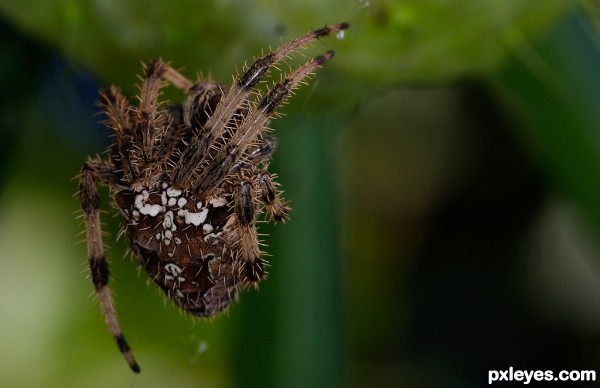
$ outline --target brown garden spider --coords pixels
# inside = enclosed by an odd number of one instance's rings
[[[294,89],[311,75],[316,68],[333,57],[332,50],[311,59],[271,86],[263,97],[255,88],[271,68],[316,39],[343,31],[349,27],[346,22],[316,30],[280,46],[252,63],[228,90],[219,84],[208,81],[193,83],[160,59],[145,65],[137,106],[131,105],[115,86],[101,92],[100,105],[107,117],[105,123],[114,134],[114,143],[108,149],[106,158],[88,158],[81,169],[79,194],[85,224],[92,282],[106,323],[131,369],[138,374],[140,370],[121,331],[108,285],[109,269],[103,246],[97,183],[108,186],[117,207],[124,218],[124,233],[128,236],[132,251],[149,276],[177,306],[193,316],[208,317],[223,311],[237,296],[239,290],[258,283],[265,275],[266,263],[262,256],[256,228],[257,216],[264,211],[272,221],[284,221],[288,216],[288,210],[272,174],[268,173],[268,162],[276,144],[266,125]],[[187,93],[187,101],[183,104],[166,105],[158,99],[167,82]]]

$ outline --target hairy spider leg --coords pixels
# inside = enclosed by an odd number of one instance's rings
[[[181,139],[185,134],[181,127],[174,117],[170,114],[168,109],[163,109],[162,103],[159,99],[162,88],[167,84],[163,81],[165,73],[172,75],[173,71],[168,64],[164,63],[161,59],[156,59],[144,66],[144,73],[140,87],[139,102],[138,106],[131,109],[134,120],[133,136],[138,149],[135,153],[140,157],[132,162],[142,166],[143,175],[132,185],[134,189],[140,190],[145,187],[156,187],[164,176],[165,168],[169,158]],[[186,82],[178,79],[177,83]]]
[[[162,76],[165,79],[174,86],[183,91],[187,92],[195,85],[192,81],[187,78],[167,64],[164,69]]]
[[[257,174],[257,181],[260,187],[260,200],[265,206],[269,218],[277,222],[284,222],[287,220],[290,209],[281,199],[281,191],[277,189],[278,183],[274,181],[275,175],[267,173],[266,169]]]
[[[160,109],[161,104],[158,98],[160,94],[160,89],[164,86],[161,81],[165,68],[165,64],[160,60],[154,60],[145,66],[145,73],[140,88],[138,108],[134,107],[133,111],[136,116],[134,134],[137,140],[136,144],[141,145],[141,154],[144,162],[148,162],[153,161],[155,145],[155,141],[157,133],[162,126],[162,121],[165,119],[164,114]]]
[[[263,263],[260,257],[261,253],[259,249],[258,239],[255,226],[256,214],[255,196],[254,189],[251,183],[247,181],[242,181],[235,186],[233,194],[234,200],[234,209],[239,225],[239,241],[241,254],[244,265],[244,270],[248,280],[255,282],[261,280],[264,275]]]
[[[102,181],[90,164],[86,163],[83,167],[80,176],[80,188],[79,195],[84,217],[87,235],[87,242],[91,277],[95,288],[95,294],[107,325],[116,342],[119,349],[133,372],[140,373],[140,368],[134,358],[129,346],[122,333],[108,283],[110,274],[109,266],[105,254],[103,245],[99,211],[99,195],[95,184]]]
[[[199,174],[195,191],[201,194],[205,193],[209,188],[217,186],[231,171],[236,162],[245,156],[247,148],[253,145],[259,135],[265,130],[264,126],[273,115],[275,111],[288,97],[296,87],[309,76],[313,74],[314,70],[333,57],[333,51],[329,51],[322,55],[315,57],[298,68],[282,80],[271,87],[268,92],[258,104],[256,109],[249,113],[226,146],[205,166]]]
[[[181,155],[179,163],[175,168],[174,180],[176,184],[181,185],[187,183],[198,169],[206,160],[207,151],[214,143],[228,128],[227,124],[234,115],[237,109],[245,103],[255,87],[274,65],[300,49],[320,38],[349,28],[349,23],[340,23],[315,30],[303,36],[281,45],[266,55],[256,60],[242,75],[237,77],[229,90],[220,101],[214,112],[207,121],[202,137],[192,139],[192,143],[198,143],[198,145],[192,144],[190,148]]]
[[[244,262],[244,270],[247,280],[251,282],[258,282],[265,277],[265,262],[260,258],[263,253],[259,249],[259,243],[256,228],[256,215],[260,213],[260,209],[256,209],[256,201],[264,205],[270,218],[276,221],[285,221],[288,215],[289,209],[280,198],[281,194],[275,187],[277,185],[272,179],[271,175],[267,172],[265,166],[265,170],[252,169],[253,175],[249,180],[241,180],[234,188],[234,211],[240,227],[239,237],[241,252],[241,257]]]
[[[139,149],[134,146],[134,140],[132,129],[132,123],[130,115],[132,107],[121,93],[117,87],[113,86],[109,88],[101,91],[98,105],[102,108],[107,117],[102,123],[112,130],[115,138],[116,154],[111,155],[122,168],[125,179],[129,182],[135,182],[140,174],[140,166],[132,161],[139,160],[140,156],[138,155]]]

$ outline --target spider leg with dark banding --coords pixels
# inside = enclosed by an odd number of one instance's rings
[[[86,163],[81,171],[79,192],[86,228],[90,271],[95,290],[96,297],[99,303],[109,330],[115,339],[119,349],[134,372],[139,373],[140,369],[132,354],[128,344],[122,334],[108,283],[110,272],[108,262],[105,255],[103,243],[99,213],[99,195],[95,184],[100,178],[90,163]],[[110,179],[104,182],[109,183]]]

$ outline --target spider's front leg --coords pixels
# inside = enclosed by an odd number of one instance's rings
[[[96,160],[90,160],[84,164],[80,174],[80,186],[79,195],[86,229],[90,271],[96,297],[100,304],[103,315],[110,332],[114,337],[119,349],[124,356],[131,369],[136,373],[140,373],[140,368],[135,360],[127,343],[121,331],[108,283],[110,272],[104,250],[100,220],[99,201],[99,196],[96,183],[100,182],[109,185],[114,178],[106,174],[110,169],[110,163]]]
[[[175,183],[181,186],[190,182],[195,175],[209,162],[208,172],[212,174],[217,170],[222,170],[216,174],[222,173],[226,174],[231,166],[226,160],[220,160],[215,162],[207,151],[212,148],[220,148],[218,142],[224,134],[232,129],[228,125],[240,107],[248,108],[248,100],[259,83],[276,64],[318,39],[344,30],[350,27],[347,23],[340,23],[319,29],[281,45],[267,54],[255,60],[244,72],[241,76],[236,77],[232,86],[219,101],[213,112],[205,123],[202,135],[192,139],[186,152],[181,154],[179,161],[175,167]],[[280,83],[280,87],[275,90],[275,94],[267,101],[268,105],[259,107],[271,113],[295,86],[295,81],[289,88],[288,92],[280,90],[282,86],[288,86],[289,83]],[[314,62],[303,68],[312,70],[331,57],[332,53],[315,58],[322,60],[318,63]],[[202,192],[208,187],[214,185],[214,181],[207,182],[197,191]],[[297,73],[296,78],[300,81],[308,75]],[[237,117],[240,121],[246,119],[246,115],[242,114]],[[179,76],[169,74],[177,82]],[[189,83],[180,82],[184,88]],[[278,98],[282,94],[286,96]],[[236,132],[241,129],[237,127]],[[201,179],[205,180],[206,176]]]
[[[281,81],[273,85],[266,94],[258,103],[256,108],[246,116],[228,142],[219,148],[219,152],[211,160],[199,173],[194,189],[195,193],[205,193],[213,187],[218,186],[223,179],[234,170],[236,163],[248,156],[248,151],[256,142],[259,136],[266,131],[265,126],[276,113],[276,109],[286,101],[292,91],[296,88],[320,66],[333,57],[333,50],[313,58],[288,75]]]

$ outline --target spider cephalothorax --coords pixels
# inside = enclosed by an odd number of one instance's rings
[[[113,132],[115,141],[108,151],[106,159],[88,159],[81,170],[79,194],[86,228],[91,276],[104,317],[131,369],[136,373],[140,370],[121,332],[108,285],[109,273],[100,230],[98,183],[108,186],[125,222],[124,230],[129,239],[132,251],[149,276],[178,307],[195,316],[208,317],[223,311],[244,287],[258,283],[266,274],[256,230],[257,216],[264,211],[274,222],[287,219],[288,209],[272,176],[266,168],[276,143],[268,134],[267,124],[292,91],[333,55],[331,51],[310,60],[285,76],[262,96],[254,90],[273,66],[312,41],[348,28],[347,22],[322,28],[282,45],[254,62],[227,88],[213,82],[192,82],[159,59],[146,65],[136,107],[130,104],[115,86],[101,93],[100,104],[107,118],[105,123]],[[160,90],[167,82],[187,93],[186,103],[167,105],[159,100]]]

